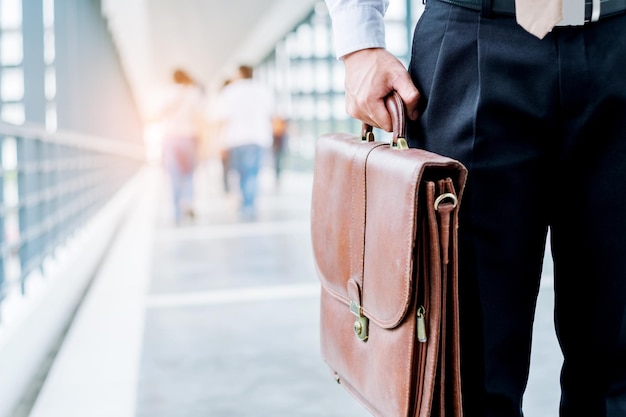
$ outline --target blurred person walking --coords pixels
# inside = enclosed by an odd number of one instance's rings
[[[221,148],[220,149],[220,155],[222,170],[223,178],[222,176],[223,184],[223,188],[225,193],[230,193],[229,174],[230,170],[229,161],[229,154],[228,150],[224,145],[224,141],[218,140],[219,144]],[[228,85],[233,80],[229,78],[229,79],[225,80],[222,86],[222,89]]]
[[[193,188],[194,176],[198,155],[203,110],[203,90],[183,69],[176,69],[172,75],[172,84],[162,92],[158,105],[157,116],[162,122],[162,160],[170,180],[175,223],[180,224],[184,216],[192,220],[195,216],[193,206],[194,192]]]
[[[275,177],[276,186],[280,187],[280,181],[283,165],[283,158],[287,143],[287,133],[288,123],[286,118],[278,116],[276,116],[272,119],[273,133],[273,140],[272,149]]]
[[[275,100],[273,92],[265,85],[253,79],[253,68],[246,65],[241,65],[231,82],[222,89],[216,111],[218,121],[221,125],[220,137],[223,142],[223,146],[228,156],[228,167],[238,173],[242,201],[240,211],[241,216],[247,221],[256,218],[256,199],[258,191],[258,176],[264,152],[272,146],[273,138],[272,119],[274,115]]]

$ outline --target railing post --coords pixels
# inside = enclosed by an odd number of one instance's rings
[[[21,137],[16,138],[17,149],[18,193],[19,209],[18,213],[19,219],[18,223],[20,236],[19,255],[21,271],[20,289],[23,295],[25,292],[25,278],[27,274],[31,272],[37,251],[37,239],[33,238],[36,232],[38,210],[38,186],[39,178],[37,162],[37,140]]]
[[[5,271],[4,267],[5,263],[5,255],[7,252],[5,234],[5,224],[6,208],[4,196],[5,167],[3,161],[3,155],[4,135],[0,135],[0,306],[6,294],[5,281]],[[0,320],[2,320],[1,309],[0,307]]]
[[[45,218],[47,218],[47,223],[44,252],[48,253],[54,253],[54,249],[60,241],[57,239],[58,227],[58,218],[59,214],[58,207],[59,196],[58,183],[58,144],[48,142],[44,144],[44,154],[45,158],[44,163],[44,182],[42,186],[46,193],[44,212]]]
[[[46,260],[55,256],[58,248],[66,243],[116,192],[119,188],[143,162],[140,148],[110,141],[67,133],[51,133],[39,128],[9,126],[0,122],[0,232],[0,302],[19,288],[23,296],[28,289],[26,280],[39,268],[45,277]]]
[[[34,254],[31,259],[31,263],[29,267],[30,272],[38,267],[42,267],[41,263],[44,255],[46,253],[45,248],[46,231],[47,227],[46,217],[45,170],[46,157],[45,156],[45,145],[38,137],[34,142],[33,166],[35,170],[34,176],[33,205],[33,221],[35,225],[33,229],[33,250]]]

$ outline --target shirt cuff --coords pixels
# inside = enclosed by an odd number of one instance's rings
[[[352,7],[331,11],[331,14],[335,52],[338,58],[340,58],[352,52],[363,49],[372,48],[385,48],[384,12],[373,6],[365,5],[357,5]]]

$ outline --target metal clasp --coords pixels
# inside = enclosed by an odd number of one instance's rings
[[[596,22],[600,19],[601,9],[601,0],[592,0],[592,12],[590,20],[592,22]]]
[[[362,142],[371,142],[375,141],[374,133],[371,131],[367,131],[362,138]]]
[[[350,312],[354,314],[358,319],[354,322],[353,329],[355,334],[358,339],[363,341],[367,340],[368,336],[368,319],[363,315],[362,311],[362,307],[355,301],[350,301]]]
[[[556,26],[581,26],[590,22],[596,22],[599,20],[601,12],[601,0],[563,0],[562,7],[562,20],[557,23]],[[587,3],[591,3],[591,14],[589,19],[586,19],[586,15],[585,11]]]
[[[416,329],[418,341],[421,343],[427,342],[426,328],[425,321],[425,308],[420,305],[417,310],[417,329]]]
[[[437,197],[434,202],[434,208],[437,212],[440,204],[444,201],[448,199],[452,201],[451,202],[453,206],[452,208],[456,208],[458,201],[457,196],[452,193],[444,193]]]
[[[409,149],[408,144],[405,138],[401,137],[398,137],[394,145],[393,139],[390,143],[390,147],[395,149],[402,150]]]

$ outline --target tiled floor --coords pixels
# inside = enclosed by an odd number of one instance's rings
[[[196,219],[179,226],[172,225],[166,179],[159,175],[157,196],[135,208],[123,234],[127,242],[117,242],[106,276],[97,279],[63,347],[31,417],[354,417],[370,415],[337,384],[319,355],[319,288],[311,255],[309,225],[311,173],[287,171],[278,189],[270,172],[263,172],[258,217],[254,222],[239,220],[237,212],[238,193],[224,194],[219,165],[208,165],[199,170],[196,179]],[[531,374],[524,408],[526,417],[557,416],[558,398],[558,376],[561,360],[552,329],[552,269],[547,263],[537,309]],[[156,217],[146,214],[156,208]],[[137,253],[144,253],[138,263]]]
[[[169,226],[167,209],[161,210],[153,252],[155,261],[149,290],[138,398],[137,417],[254,416],[364,416],[369,415],[333,382],[318,353],[318,289],[311,257],[308,223],[310,184],[310,174],[287,172],[280,189],[276,190],[270,173],[264,172],[258,221],[253,223],[238,222],[236,213],[237,193],[223,194],[216,170],[210,168],[198,174],[198,216],[194,224],[176,228]],[[556,415],[560,359],[552,331],[551,296],[551,267],[547,263],[538,309],[532,372],[524,408],[527,416]]]
[[[311,256],[308,219],[309,213],[311,177],[309,173],[286,172],[278,190],[270,172],[263,172],[257,221],[240,223],[237,213],[238,193],[224,194],[217,171],[209,167],[196,175],[196,220],[177,227],[171,224],[168,207],[164,205],[158,216],[153,255],[152,275],[146,302],[145,330],[138,392],[137,417],[192,417],[207,416],[226,417],[365,416],[369,415],[337,385],[319,355],[318,297],[319,289]],[[161,201],[168,202],[164,188]]]

